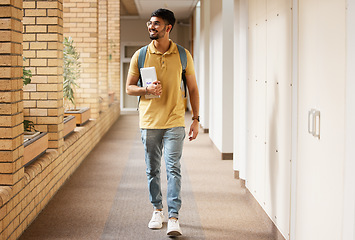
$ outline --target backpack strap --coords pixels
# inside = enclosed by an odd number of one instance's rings
[[[141,79],[140,69],[145,67],[144,66],[147,51],[148,45],[145,46],[140,49],[140,50],[138,58],[138,66],[139,74],[139,79],[137,85],[137,86],[141,87],[143,86],[142,77]],[[138,110],[140,102],[141,96],[138,96],[138,101],[137,110]]]
[[[177,44],[175,45],[177,45],[180,57],[180,59],[182,67],[182,79],[184,87],[185,93],[185,99],[187,95],[186,78],[185,73],[186,75],[187,58],[185,48]]]
[[[146,56],[148,45],[145,46],[140,49],[140,50],[138,58],[138,68],[140,74],[140,69],[143,68],[144,68],[144,64]],[[143,86],[141,76],[139,76],[138,86]]]
[[[187,58],[185,48],[179,45],[179,44],[175,44],[177,45],[180,57],[180,59],[183,71],[185,71],[187,64]]]

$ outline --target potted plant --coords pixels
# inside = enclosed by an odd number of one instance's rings
[[[23,163],[21,164],[26,165],[25,166],[29,164],[34,160],[45,152],[48,147],[48,137],[47,133],[43,132],[39,132],[35,129],[34,124],[32,121],[28,120],[24,120],[23,122],[24,130],[24,152]],[[23,69],[23,77],[22,75],[23,82],[23,86],[24,86],[30,83],[32,75],[31,70],[26,70],[24,66]],[[26,58],[23,58],[23,61],[26,61]]]
[[[63,80],[64,78],[63,86],[64,106],[67,107],[65,111],[64,115],[71,115],[75,116],[76,120],[76,125],[82,125],[89,120],[90,116],[90,108],[86,107],[87,108],[77,108],[75,100],[75,88],[78,87],[77,81],[80,76],[80,66],[81,66],[79,61],[80,55],[74,46],[74,40],[70,37],[65,37],[63,44],[64,45],[63,52],[64,65],[63,66]],[[73,108],[70,108],[70,105],[73,105]]]

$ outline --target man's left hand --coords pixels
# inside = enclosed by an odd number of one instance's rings
[[[191,125],[190,127],[189,136],[189,141],[191,141],[195,139],[196,139],[197,136],[199,131],[199,122],[196,120],[194,120]]]

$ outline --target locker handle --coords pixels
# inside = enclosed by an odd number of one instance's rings
[[[312,134],[313,136],[314,130],[314,119],[313,115],[314,109],[311,109],[308,113],[308,133]]]
[[[320,139],[320,111],[315,111],[314,116],[314,125],[315,127],[313,136],[319,139]]]
[[[311,109],[308,113],[308,133],[312,134],[315,137],[319,139],[320,139],[320,111],[319,111],[315,109]]]

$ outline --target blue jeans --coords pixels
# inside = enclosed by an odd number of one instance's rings
[[[182,155],[183,143],[185,136],[185,127],[174,127],[176,128],[164,129],[141,129],[141,134],[142,140],[145,150],[146,172],[148,181],[149,197],[150,201],[156,209],[163,209],[162,198],[160,173],[162,152],[164,146],[164,156],[166,167],[168,184],[167,185],[167,199],[169,218],[173,217],[178,218],[178,214],[181,207],[181,198],[180,194],[181,188],[181,167],[180,160]]]

